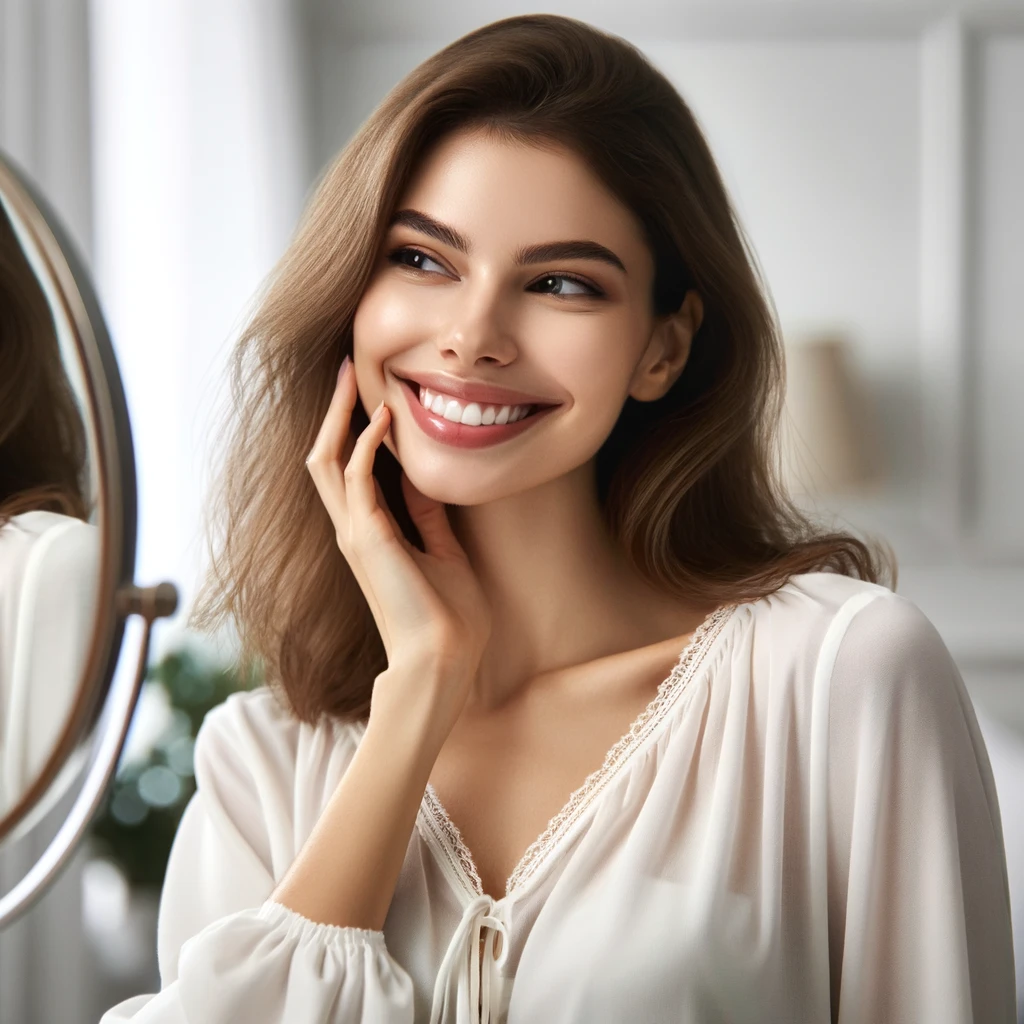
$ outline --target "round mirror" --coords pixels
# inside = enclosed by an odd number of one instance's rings
[[[74,783],[82,786],[68,819],[42,858],[10,893],[0,895],[0,925],[27,909],[54,878],[84,832],[112,776],[141,683],[152,620],[173,613],[178,597],[170,583],[143,590],[133,584],[136,534],[135,464],[125,398],[111,345],[91,282],[65,230],[24,175],[0,154],[0,847],[29,831]],[[137,671],[122,688],[112,686],[127,614],[143,614],[146,629]]]

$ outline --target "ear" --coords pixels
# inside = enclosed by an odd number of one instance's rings
[[[656,318],[647,347],[635,369],[628,394],[639,401],[654,401],[665,395],[681,374],[689,357],[693,338],[700,326],[703,318],[703,304],[698,291],[690,289],[677,312]]]

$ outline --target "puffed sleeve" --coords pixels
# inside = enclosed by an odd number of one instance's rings
[[[281,850],[291,850],[290,777],[282,750],[240,735],[241,710],[251,696],[238,694],[208,715],[197,737],[195,755],[197,790],[185,811],[173,844],[161,897],[157,935],[162,990],[157,994],[136,996],[108,1010],[99,1024],[237,1024],[241,1021],[258,1021],[262,1024],[413,1024],[412,980],[386,949],[383,932],[316,923],[269,899],[283,864]]]
[[[884,592],[857,602],[833,651],[829,706],[828,839],[829,940],[833,1021],[843,1024],[912,1024],[1014,1024],[1015,983],[1008,883],[1000,814],[989,760],[969,696],[954,662],[934,627],[911,601]]]

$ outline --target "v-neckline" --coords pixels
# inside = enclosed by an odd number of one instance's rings
[[[728,603],[711,612],[690,636],[670,673],[659,685],[656,694],[633,721],[629,728],[607,752],[600,767],[593,771],[571,795],[563,806],[550,820],[544,831],[529,845],[506,882],[505,893],[496,903],[500,903],[521,892],[581,820],[598,796],[648,741],[687,686],[728,619],[738,606]],[[416,822],[419,831],[440,856],[442,867],[468,900],[486,895],[472,854],[432,785],[428,781]]]

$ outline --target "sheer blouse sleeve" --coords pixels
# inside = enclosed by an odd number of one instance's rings
[[[834,637],[829,705],[828,822],[829,939],[833,1018],[839,1024],[927,1022],[935,1024],[1014,1024],[1015,984],[1008,884],[999,808],[989,760],[968,694],[952,658],[933,626],[912,602],[893,594],[867,595],[847,610],[847,626]]]
[[[197,789],[183,816],[173,845],[161,897],[158,932],[161,992],[136,996],[108,1010],[99,1024],[236,1024],[241,1021],[287,1024],[301,1020],[337,1024],[411,1024],[413,1018],[412,980],[386,949],[383,932],[316,923],[268,899],[276,884],[274,864],[292,841],[294,766],[279,743],[254,741],[237,695],[208,715],[197,737],[195,754]]]

